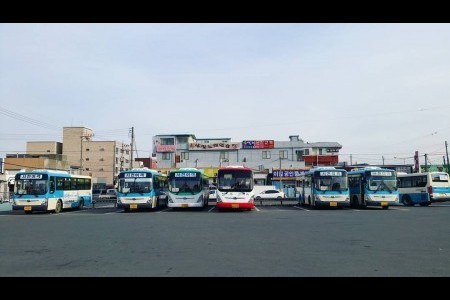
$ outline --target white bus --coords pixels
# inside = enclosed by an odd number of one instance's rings
[[[217,194],[216,207],[220,210],[227,208],[236,209],[245,209],[250,210],[254,208],[254,187],[253,170],[250,168],[242,166],[228,166],[219,168],[217,176]]]
[[[364,208],[368,206],[380,206],[384,209],[388,209],[389,205],[398,203],[398,198],[397,178],[396,171],[389,169],[385,169],[377,167],[366,167],[364,168],[358,169],[348,172],[348,176],[350,195],[350,203],[352,207],[360,207]]]
[[[347,171],[343,169],[337,169],[333,167],[319,167],[310,170],[300,176],[296,177],[296,183],[297,189],[300,193],[299,200],[299,205],[308,205],[312,207],[321,206],[333,207],[344,206],[349,206],[350,204],[349,192],[347,176]]]
[[[148,209],[157,209],[165,200],[165,184],[167,177],[158,171],[146,168],[137,168],[120,172],[118,176],[119,181],[118,185],[117,200],[117,208],[123,208],[126,213],[131,210]]]
[[[203,171],[195,168],[181,168],[177,170],[171,171],[168,176],[168,207],[177,208],[182,208],[197,207],[202,208],[208,205],[209,195],[209,183],[208,178]]]
[[[92,202],[92,190],[91,177],[82,175],[74,175],[64,171],[45,170],[22,171],[17,173],[15,177],[14,196],[12,208],[15,210],[23,210],[27,215],[35,211],[52,211],[58,213],[67,208],[76,208],[81,209],[85,205],[90,205]]]
[[[413,206],[416,204],[423,206],[427,206],[434,202],[450,201],[450,191],[449,174],[444,172],[423,172],[425,173],[398,174],[398,186],[400,201],[406,206]]]

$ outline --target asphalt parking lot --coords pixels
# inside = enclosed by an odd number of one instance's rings
[[[311,209],[294,205],[259,205],[252,211],[240,211],[218,212],[212,204],[203,210],[162,208],[155,211],[125,213],[108,203],[104,205],[56,214],[48,213],[35,213],[27,215],[20,211],[0,211],[0,276],[249,276],[450,276],[450,203],[433,204],[428,207],[415,207],[393,206],[388,211],[380,208],[358,209]]]

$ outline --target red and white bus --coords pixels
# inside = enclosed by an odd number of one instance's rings
[[[242,166],[228,166],[219,168],[217,176],[217,196],[216,205],[219,210],[227,208],[236,209],[245,209],[250,210],[254,208],[254,191],[253,170],[250,168]]]

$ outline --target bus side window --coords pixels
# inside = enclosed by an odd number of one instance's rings
[[[50,178],[50,193],[54,193],[55,191],[55,178],[56,177],[52,176]]]

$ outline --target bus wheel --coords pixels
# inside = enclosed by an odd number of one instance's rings
[[[431,201],[426,201],[428,202],[424,202],[420,203],[420,206],[425,207],[430,205],[431,203]]]
[[[387,204],[386,206],[382,206],[382,210],[383,209],[387,210],[389,207]]]
[[[60,213],[62,210],[62,201],[60,200],[58,200],[56,204],[55,211],[55,213]]]
[[[402,201],[405,206],[414,206],[414,204],[413,204],[409,195],[406,195],[402,197]]]
[[[78,209],[81,210],[82,210],[84,206],[84,201],[82,197],[79,201]]]

